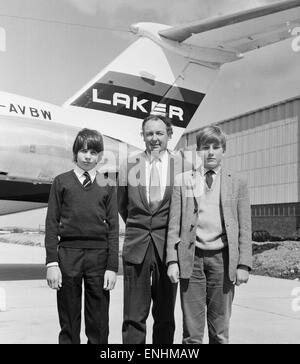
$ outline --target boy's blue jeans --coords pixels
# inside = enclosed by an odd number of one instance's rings
[[[234,285],[228,278],[228,247],[215,251],[205,251],[195,247],[194,269],[189,280],[183,278],[180,282],[180,286],[181,302],[183,314],[183,344],[201,344],[203,340],[206,317],[207,318],[208,334],[210,344],[224,344],[228,343],[229,337],[229,324],[234,294]]]

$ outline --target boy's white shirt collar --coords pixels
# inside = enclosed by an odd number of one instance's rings
[[[220,172],[221,168],[221,165],[220,165],[210,170],[214,171],[215,175],[216,175]],[[201,167],[201,175],[204,176],[209,169],[204,168],[203,164]]]
[[[75,165],[74,170],[75,173],[79,180],[82,180],[80,179],[85,178],[83,175],[85,172],[86,171],[82,169],[77,165]],[[92,169],[86,172],[88,172],[89,173],[92,183],[96,177],[97,171],[97,166]]]

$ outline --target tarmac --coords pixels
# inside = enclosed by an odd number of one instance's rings
[[[53,344],[57,343],[59,327],[56,305],[56,292],[48,287],[45,278],[45,269],[44,265],[45,255],[44,248],[11,244],[0,243],[0,344]],[[251,275],[248,284],[237,287],[233,307],[230,331],[230,344],[300,344],[300,282],[259,276]],[[110,315],[110,327],[109,344],[121,344],[121,334],[123,303],[123,276],[119,275],[115,289],[111,292]],[[177,298],[175,311],[176,319],[175,344],[180,344],[182,336],[182,319],[179,296]],[[147,343],[151,344],[151,333],[152,321],[150,313],[147,323]],[[82,343],[86,342],[83,322],[82,327]],[[207,342],[207,333],[204,341]],[[5,310],[1,312],[1,307]]]

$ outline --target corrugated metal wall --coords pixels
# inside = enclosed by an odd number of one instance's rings
[[[300,158],[299,131],[300,109],[300,97],[298,97],[228,120],[218,123],[227,135],[227,150],[224,165],[247,176],[250,191],[251,205],[263,204],[292,203],[300,201]],[[197,130],[183,136],[177,145],[177,149],[195,149]]]

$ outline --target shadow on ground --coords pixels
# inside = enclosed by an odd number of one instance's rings
[[[43,264],[0,264],[0,281],[7,281],[30,280],[35,280],[46,279],[46,266]],[[120,257],[119,262],[119,267],[118,276],[123,274],[122,260]]]
[[[0,264],[0,281],[24,280],[38,280],[46,278],[46,268],[44,264]]]

